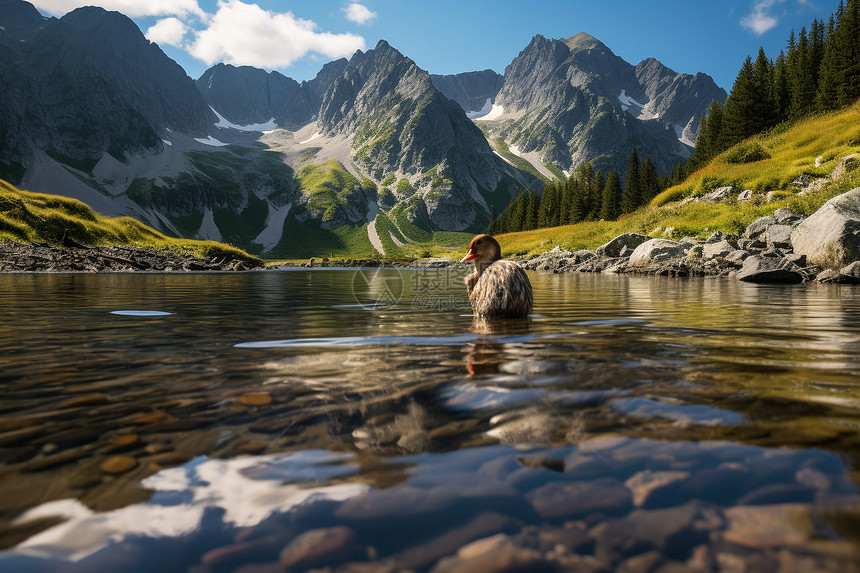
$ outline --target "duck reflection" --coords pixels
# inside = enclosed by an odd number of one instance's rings
[[[505,348],[503,343],[493,339],[475,341],[467,346],[466,363],[466,369],[471,376],[498,373],[500,365],[505,362],[503,356]],[[481,335],[488,335],[496,337],[503,336],[516,336],[528,334],[530,330],[530,322],[528,318],[516,319],[491,319],[484,317],[474,317],[470,332]]]

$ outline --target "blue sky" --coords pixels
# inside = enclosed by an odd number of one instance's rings
[[[217,61],[277,70],[299,81],[313,78],[326,61],[350,55],[357,49],[371,49],[382,38],[431,73],[447,74],[491,68],[500,73],[536,34],[559,39],[587,31],[631,64],[653,56],[680,73],[706,72],[728,91],[743,60],[763,46],[771,58],[784,46],[790,30],[809,24],[814,17],[826,19],[838,6],[838,0],[716,0],[710,2],[671,0],[662,2],[561,0],[496,1],[458,0],[366,0],[335,2],[315,0],[34,0],[34,4],[45,14],[60,15],[80,5],[98,5],[130,15],[149,38],[155,41],[195,79]]]

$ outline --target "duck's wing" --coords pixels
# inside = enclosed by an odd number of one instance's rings
[[[518,264],[505,260],[501,260],[493,263],[485,269],[470,295],[470,299],[474,311],[477,316],[495,317],[526,317],[531,310],[533,305],[533,293],[531,284],[524,270]]]

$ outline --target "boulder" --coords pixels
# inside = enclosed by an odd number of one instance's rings
[[[779,208],[774,212],[773,216],[777,224],[781,224],[790,225],[800,221],[802,217],[794,212],[787,208]]]
[[[804,278],[793,263],[783,258],[774,258],[756,255],[745,258],[743,266],[737,275],[738,279],[745,282],[762,283],[791,284],[801,283]]]
[[[706,260],[712,259],[716,257],[724,257],[736,250],[734,246],[726,240],[723,240],[718,242],[706,244],[704,246],[702,257]]]
[[[858,159],[858,154],[853,154],[843,158],[830,175],[831,179],[836,180],[842,178],[848,170],[852,169],[851,164],[856,162]]]
[[[579,262],[583,262],[595,257],[596,255],[594,252],[586,249],[581,249],[573,253],[572,257],[576,259]]]
[[[716,243],[722,241],[726,236],[720,231],[715,231],[706,239],[705,243]]]
[[[635,267],[647,266],[647,265],[658,262],[664,262],[679,257],[685,256],[689,246],[678,242],[665,239],[651,239],[637,246],[630,257],[628,264]]]
[[[752,254],[748,251],[740,249],[732,252],[725,256],[725,259],[730,262],[737,263],[741,263]]]
[[[810,263],[829,268],[840,268],[860,259],[860,187],[859,187],[831,199],[794,229],[791,235],[791,243],[795,253],[806,255]]]
[[[748,201],[752,199],[753,191],[749,189],[745,190],[744,190],[738,195],[737,200],[739,202],[744,202]]]
[[[634,249],[651,238],[646,235],[638,233],[626,233],[616,237],[603,245],[597,248],[595,252],[597,256],[614,257],[619,257],[624,247]]]
[[[729,199],[734,189],[732,186],[724,186],[716,189],[708,193],[701,198],[702,201],[709,203],[714,203],[723,202]]]
[[[819,282],[826,283],[851,284],[860,284],[860,262],[854,262],[849,265],[844,267],[838,271],[831,269],[826,269],[817,275],[815,280]]]
[[[802,174],[790,184],[804,188],[809,186],[810,182],[810,178],[808,174]]]
[[[768,246],[787,247],[791,245],[791,236],[794,228],[790,225],[776,224],[768,227],[765,233],[765,236]]]
[[[757,238],[764,234],[768,227],[776,223],[776,219],[772,216],[764,216],[750,223],[744,232],[744,237],[749,238]]]
[[[860,280],[860,261],[856,261],[840,269],[840,274]]]

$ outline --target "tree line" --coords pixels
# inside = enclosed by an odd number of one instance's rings
[[[648,203],[665,188],[668,182],[658,176],[654,165],[649,156],[641,163],[635,148],[630,155],[628,175],[625,186],[622,188],[617,169],[612,169],[607,176],[602,169],[595,170],[590,162],[583,162],[565,181],[557,180],[547,183],[542,192],[522,190],[512,199],[502,215],[497,216],[493,207],[487,233],[492,234],[512,232],[571,224],[593,220],[616,220],[621,214],[631,212]]]
[[[740,69],[731,92],[724,105],[714,100],[702,121],[694,153],[682,170],[687,174],[703,165],[716,155],[745,139],[787,121],[795,121],[816,113],[838,109],[850,104],[860,98],[860,0],[843,0],[826,25],[823,20],[814,19],[808,31],[804,26],[798,35],[792,29],[785,49],[773,60],[768,58],[761,47],[755,60],[748,56]]]

